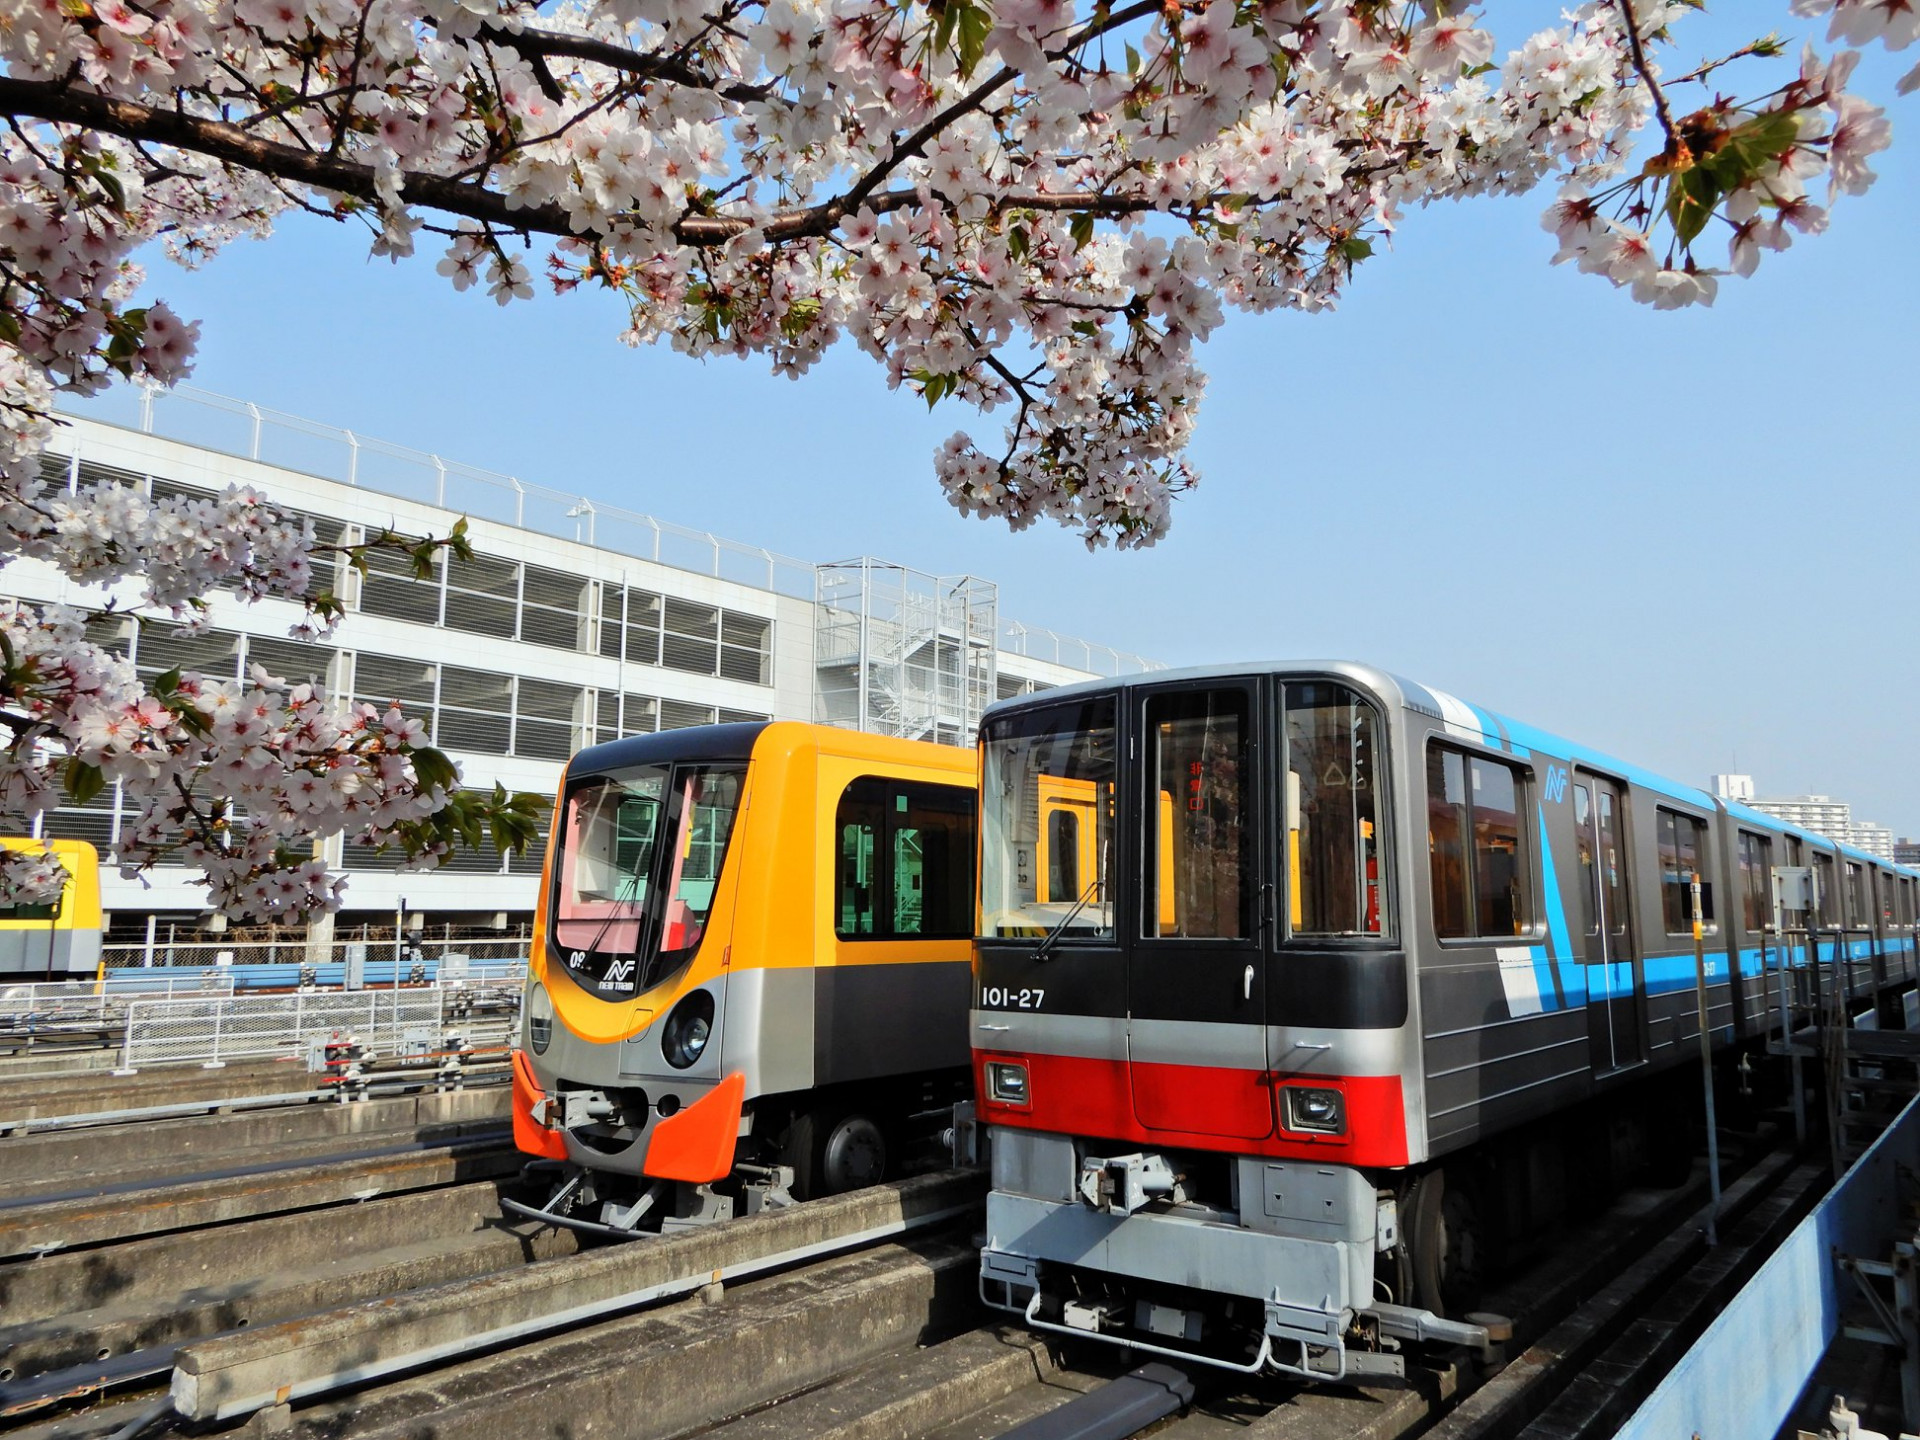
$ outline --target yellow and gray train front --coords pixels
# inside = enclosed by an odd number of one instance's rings
[[[982,926],[977,944],[973,1043],[981,1119],[990,1127],[992,1173],[981,1274],[982,1299],[1035,1325],[1226,1368],[1323,1380],[1388,1379],[1403,1373],[1401,1341],[1427,1339],[1486,1347],[1486,1329],[1444,1319],[1378,1279],[1402,1248],[1396,1176],[1420,1156],[1417,1028],[1409,1024],[1407,961],[1382,884],[1390,835],[1381,705],[1344,676],[1225,674],[1071,688],[994,707],[982,725]]]
[[[629,738],[583,750],[569,765],[545,861],[520,1037],[513,1059],[513,1120],[516,1145],[537,1160],[528,1170],[547,1181],[544,1203],[512,1203],[518,1213],[617,1237],[727,1217],[743,1197],[712,1188],[733,1174],[749,1077],[723,1065],[730,923],[738,866],[729,867],[759,724],[737,724]]]

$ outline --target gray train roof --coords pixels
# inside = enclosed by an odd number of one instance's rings
[[[1442,721],[1450,733],[1525,757],[1535,750],[1616,775],[1642,788],[1710,813],[1722,808],[1737,819],[1776,834],[1789,835],[1857,860],[1911,874],[1920,873],[1734,802],[1723,802],[1702,789],[1685,785],[1592,748],[1466,702],[1446,692],[1357,661],[1257,661],[1162,670],[1118,680],[1105,679],[1076,683],[998,702],[983,712],[982,725],[1000,714],[1045,706],[1059,701],[1167,684],[1261,674],[1319,676],[1352,679],[1385,700]]]

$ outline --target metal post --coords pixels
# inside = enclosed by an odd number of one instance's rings
[[[213,1002],[215,1014],[212,1053],[211,1058],[203,1063],[202,1068],[209,1069],[224,1068],[224,1062],[219,1058],[225,1006],[225,997],[217,997]]]
[[[155,961],[155,945],[157,925],[157,916],[150,913],[147,918],[144,949],[143,968],[153,968]]]
[[[1706,1237],[1709,1247],[1717,1245],[1717,1219],[1721,1196],[1716,1114],[1708,1010],[1708,991],[1704,950],[1704,923],[1700,874],[1695,870],[1691,878],[1692,926],[1695,955],[1698,1022],[1709,1158],[1710,1201]]]
[[[392,1011],[393,1027],[396,1034],[398,1030],[398,1010],[401,963],[406,905],[405,896],[400,896],[398,902],[396,917],[396,931],[394,947],[392,995]]]

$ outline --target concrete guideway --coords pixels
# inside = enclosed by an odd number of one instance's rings
[[[792,1440],[799,1435],[814,1440],[891,1440],[931,1433],[954,1417],[988,1408],[1024,1387],[1046,1384],[1059,1373],[1051,1342],[1011,1323],[996,1323],[922,1350],[882,1359],[842,1380],[716,1427],[703,1440]]]
[[[532,1436],[618,1436],[625,1440],[666,1440],[811,1388],[868,1363],[974,1321],[977,1250],[958,1237],[881,1246],[817,1263],[797,1272],[704,1292],[702,1297],[612,1320],[286,1415],[285,1440],[415,1440],[429,1432],[438,1440],[520,1440]]]
[[[0,1130],[30,1130],[36,1120],[182,1103],[216,1103],[220,1100],[304,1091],[322,1095],[324,1076],[308,1073],[303,1066],[278,1061],[229,1066],[219,1070],[156,1071],[132,1076],[116,1076],[91,1070],[43,1075],[10,1076],[0,1086]]]
[[[352,1104],[303,1105],[68,1131],[48,1132],[0,1139],[0,1207],[18,1199],[50,1199],[60,1195],[127,1187],[130,1182],[166,1180],[190,1171],[273,1161],[282,1166],[378,1144],[376,1137],[406,1136],[416,1140],[449,1139],[502,1124],[510,1116],[510,1094],[504,1086],[376,1098]]]
[[[194,1421],[226,1418],[537,1336],[699,1291],[710,1285],[775,1270],[977,1215],[987,1183],[983,1173],[949,1171],[552,1262],[536,1263],[513,1273],[417,1292],[403,1306],[377,1302],[188,1346],[178,1356],[171,1393],[178,1413]],[[969,1256],[960,1284],[970,1313],[978,1256]],[[857,1325],[840,1316],[838,1327],[866,1332],[872,1317],[856,1309]],[[635,1383],[620,1403],[661,1393]],[[526,1429],[499,1428],[502,1435],[549,1429],[546,1419]],[[697,1374],[697,1367],[685,1366],[681,1384]]]
[[[505,1222],[492,1181],[392,1196],[368,1202],[131,1242],[108,1250],[61,1255],[0,1269],[0,1296],[7,1316],[33,1317],[0,1327],[0,1414],[43,1407],[53,1398],[170,1374],[177,1346],[218,1333],[498,1271],[574,1252],[572,1234]]]
[[[428,1145],[408,1141],[346,1164],[338,1159],[270,1169],[179,1184],[163,1184],[104,1197],[87,1197],[0,1210],[0,1257],[29,1256],[63,1248],[96,1245],[269,1214],[366,1199],[374,1195],[498,1177],[517,1171],[521,1160],[503,1132]]]

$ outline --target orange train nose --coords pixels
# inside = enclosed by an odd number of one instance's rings
[[[551,1159],[566,1160],[567,1152],[564,1136],[557,1131],[548,1129],[534,1118],[534,1106],[545,1098],[543,1090],[535,1081],[523,1052],[517,1048],[512,1051],[512,1121],[515,1146],[522,1152]]]

